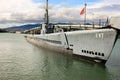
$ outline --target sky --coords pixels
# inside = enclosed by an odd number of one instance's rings
[[[56,22],[65,22],[78,23],[82,24],[84,17],[84,15],[80,15],[80,12],[84,6],[85,3],[87,3],[87,21],[90,22],[95,21],[96,23],[100,20],[98,19],[105,20],[106,20],[107,17],[119,16],[120,14],[120,1],[118,0],[49,0],[49,15],[50,21],[51,23]],[[45,0],[0,0],[0,28],[3,28],[15,26],[27,24],[31,24],[40,23],[43,21],[45,10]]]

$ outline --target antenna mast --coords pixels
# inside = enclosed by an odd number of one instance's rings
[[[49,21],[48,10],[48,0],[46,0],[46,9],[45,18],[44,22],[45,22],[47,29],[49,25]]]

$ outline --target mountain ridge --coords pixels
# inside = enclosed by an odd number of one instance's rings
[[[31,29],[37,27],[41,27],[41,24],[24,24],[26,25],[15,26],[7,28],[5,28],[3,29],[9,32],[14,32],[18,31],[23,32],[23,31]]]

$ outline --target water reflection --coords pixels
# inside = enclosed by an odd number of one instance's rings
[[[108,70],[107,71],[107,67],[101,65],[101,66],[97,64],[92,64],[84,62],[77,60],[71,58],[73,57],[69,57],[58,53],[50,52],[52,51],[47,51],[43,49],[41,50],[40,49],[40,53],[42,57],[44,56],[44,58],[41,59],[44,59],[40,61],[43,61],[44,65],[43,63],[44,67],[41,69],[43,69],[42,71],[42,75],[44,79],[45,80],[49,79],[50,80],[55,80],[53,79],[62,80],[71,80],[69,79],[74,80],[111,80],[111,75],[108,74],[110,74]],[[34,51],[38,51],[39,53],[39,48],[35,48],[38,49]],[[41,54],[41,52],[42,51],[43,54]]]

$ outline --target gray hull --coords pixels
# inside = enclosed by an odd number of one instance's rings
[[[117,34],[116,30],[112,29],[99,29],[97,30],[86,30],[80,31],[66,32],[56,33],[40,35],[37,35],[33,37],[34,36],[28,36],[27,35],[26,40],[29,42],[33,44],[39,46],[37,47],[41,47],[58,52],[66,54],[75,55],[77,56],[75,57],[81,58],[85,58],[87,60],[92,60],[96,62],[101,62],[105,63],[108,59],[110,55],[112,50],[115,43],[116,36]]]

